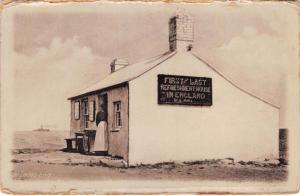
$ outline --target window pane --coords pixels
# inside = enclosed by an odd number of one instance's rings
[[[121,103],[119,102],[114,102],[114,123],[113,123],[115,128],[120,127],[121,125]]]
[[[118,116],[118,126],[121,126],[121,115],[119,111]]]
[[[118,111],[116,114],[116,126],[120,126],[120,122],[119,124],[120,120],[120,113]]]

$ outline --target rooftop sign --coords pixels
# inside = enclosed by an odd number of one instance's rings
[[[158,104],[169,104],[184,105],[207,106],[212,106],[212,78],[200,77],[184,76],[168,75],[158,74]]]

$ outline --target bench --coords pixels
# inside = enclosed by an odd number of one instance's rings
[[[91,141],[89,141],[93,138],[95,138],[96,130],[86,130],[82,131],[74,132],[75,136],[75,138],[69,138],[65,139],[67,144],[67,148],[66,149],[67,151],[71,151],[76,150],[77,152],[84,153],[90,153],[91,149]]]
[[[67,146],[66,150],[71,151],[75,149],[76,147],[76,138],[69,138],[65,139],[66,141]],[[74,149],[73,146],[73,142],[74,144]]]

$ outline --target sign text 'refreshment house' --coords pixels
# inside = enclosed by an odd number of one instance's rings
[[[158,74],[158,104],[170,104],[187,105],[210,106],[212,105],[212,78],[203,77],[181,76],[172,75],[168,75]]]

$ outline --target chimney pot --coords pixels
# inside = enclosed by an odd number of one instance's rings
[[[126,60],[117,58],[113,60],[110,65],[111,67],[111,73],[112,73],[127,66],[128,64],[129,66],[129,62]]]

